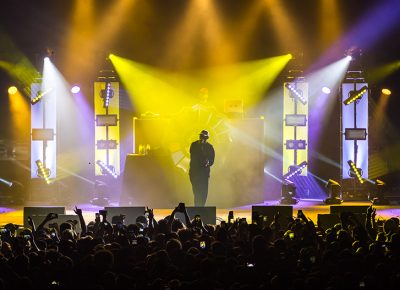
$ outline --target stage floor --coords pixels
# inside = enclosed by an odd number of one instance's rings
[[[308,200],[302,199],[295,205],[293,205],[293,214],[296,215],[298,209],[302,209],[305,215],[310,218],[316,223],[318,214],[330,214],[330,205],[326,205],[320,200]],[[10,223],[21,225],[23,224],[23,206],[18,207],[0,207],[0,226]],[[239,217],[246,218],[249,222],[251,219],[251,213],[252,205],[240,206],[242,207],[223,209],[217,207],[217,220],[227,220],[228,212],[233,209],[235,218]],[[400,217],[400,205],[383,205],[379,206],[374,206],[377,210],[377,218],[386,219],[392,217]],[[77,206],[83,210],[86,223],[94,220],[96,211],[97,212],[104,207],[90,204],[78,204]],[[171,213],[172,209],[154,209],[155,216],[157,220],[163,218]],[[343,202],[342,206],[361,206],[370,205],[370,202]],[[279,205],[279,201],[275,200],[273,201],[267,201],[261,204],[253,204],[258,206]],[[66,207],[66,214],[74,214],[73,207]],[[47,206],[44,204],[28,204],[25,206]],[[118,206],[118,204],[111,204],[108,206]]]

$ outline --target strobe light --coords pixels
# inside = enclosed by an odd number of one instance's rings
[[[51,182],[50,177],[51,173],[50,169],[45,167],[43,163],[39,160],[36,160],[37,170],[37,176],[44,179],[47,184],[50,184]]]
[[[111,83],[109,82],[107,82],[105,88],[106,89],[101,90],[100,95],[101,93],[101,97],[103,100],[103,106],[104,108],[108,108],[110,101],[111,97],[112,99],[114,95],[114,91],[111,87]]]
[[[356,177],[358,181],[362,184],[364,183],[364,178],[363,180],[362,175],[363,173],[361,168],[357,168],[353,161],[352,160],[348,160],[348,162],[347,162],[350,167],[349,174],[350,177]]]
[[[303,91],[296,88],[290,83],[286,83],[285,85],[287,89],[288,89],[290,93],[290,97],[291,97],[299,101],[304,105],[307,104],[307,100],[306,99],[303,95]]]
[[[346,100],[345,100],[342,102],[346,105],[348,105],[362,98],[365,93],[367,92],[368,88],[367,86],[363,86],[361,89],[353,91],[350,91],[349,96]]]
[[[289,172],[284,175],[283,178],[286,181],[290,181],[291,178],[297,175],[300,175],[303,170],[307,165],[307,163],[308,162],[304,161],[298,165],[293,165],[289,166]]]
[[[102,174],[105,175],[109,175],[116,179],[119,177],[115,171],[114,167],[111,165],[107,165],[102,161],[97,159],[96,164],[98,164],[101,169]]]

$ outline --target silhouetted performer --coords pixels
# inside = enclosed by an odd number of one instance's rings
[[[207,142],[209,135],[208,131],[202,130],[200,134],[199,140],[192,143],[190,147],[190,156],[191,154],[189,174],[194,196],[194,202],[195,206],[203,206],[205,205],[208,193],[208,185],[210,174],[210,167],[214,164],[215,152],[213,146]]]

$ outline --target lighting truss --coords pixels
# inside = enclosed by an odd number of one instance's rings
[[[286,83],[285,85],[288,90],[289,90],[290,94],[291,97],[298,100],[299,101],[304,105],[308,104],[306,99],[303,95],[303,91],[298,89],[291,85],[291,83]]]
[[[116,179],[118,178],[118,176],[115,171],[114,167],[111,165],[107,165],[102,161],[97,159],[96,164],[98,164],[101,169],[102,174],[105,175],[109,175]]]
[[[50,177],[51,173],[50,169],[45,167],[43,163],[39,160],[36,160],[37,170],[37,176],[43,178],[48,185],[49,183],[50,185],[51,181],[49,177]]]
[[[348,163],[350,167],[350,171],[349,173],[350,177],[356,177],[361,184],[365,183],[362,177],[362,170],[361,168],[357,168],[353,161],[352,160],[348,160],[347,163]]]
[[[103,106],[104,108],[108,108],[110,101],[111,97],[112,99],[114,95],[114,91],[111,87],[111,83],[109,82],[107,82],[105,88],[106,89],[101,90],[101,97],[103,100]]]
[[[367,86],[363,86],[361,89],[353,91],[350,91],[349,95],[350,95],[347,99],[342,102],[346,105],[348,105],[362,98],[365,93],[367,92],[368,88]]]
[[[286,140],[286,149],[291,150],[305,150],[307,145],[305,140]]]
[[[283,178],[284,180],[288,181],[293,177],[297,175],[301,174],[302,170],[307,166],[307,162],[305,161],[304,161],[298,165],[291,165],[289,168],[289,172],[284,175]]]

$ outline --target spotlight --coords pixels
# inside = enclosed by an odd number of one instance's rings
[[[115,172],[115,168],[111,165],[106,165],[103,161],[99,160],[97,160],[96,163],[97,164],[100,166],[102,174],[105,175],[109,175],[116,179],[118,178],[118,176]]]
[[[288,89],[290,93],[290,97],[296,99],[302,103],[303,105],[307,104],[307,101],[303,95],[303,91],[296,88],[290,83],[286,83],[285,85],[287,89]]]
[[[13,86],[12,86],[8,88],[8,94],[12,95],[16,94],[18,90],[17,87]]]
[[[373,188],[370,190],[374,192],[373,193],[371,196],[372,202],[374,205],[389,205],[389,201],[385,198],[386,189],[387,191],[386,183],[378,179],[372,184]]]
[[[348,163],[350,167],[349,174],[350,177],[356,177],[358,181],[362,184],[364,183],[362,176],[363,173],[361,168],[357,168],[353,161],[352,160],[348,160],[347,164]]]
[[[111,83],[109,82],[107,82],[105,88],[106,89],[101,90],[100,95],[103,100],[103,106],[104,108],[108,108],[110,100],[114,96],[114,92],[112,88],[111,87]]]
[[[381,91],[383,95],[388,96],[392,95],[391,94],[391,91],[389,89],[385,88],[384,87]]]
[[[298,200],[296,198],[296,188],[295,184],[289,181],[286,181],[286,182],[282,184],[281,193],[281,198],[280,203],[283,204],[297,204],[298,202]]]
[[[324,86],[322,89],[322,92],[326,94],[330,94],[331,93],[331,89],[328,87]]]
[[[297,175],[301,174],[302,170],[307,166],[307,162],[305,161],[297,165],[293,165],[289,166],[289,172],[282,176],[285,181],[288,181],[293,177]]]
[[[367,92],[368,88],[367,86],[364,86],[360,89],[355,91],[352,91],[348,94],[350,95],[343,103],[346,105],[348,105],[362,98],[365,93]]]
[[[329,197],[323,202],[326,204],[341,204],[342,200],[341,199],[341,188],[340,184],[336,181],[331,179],[329,179],[326,185],[327,190],[328,188]]]
[[[46,183],[49,184],[51,183],[51,180],[49,178],[51,174],[51,173],[50,169],[45,167],[43,163],[39,160],[36,160],[37,170],[37,176],[42,178],[45,179]]]
[[[71,89],[71,93],[76,94],[80,92],[80,87],[78,86],[73,86]]]
[[[350,55],[347,55],[346,58],[349,62],[350,61],[354,58]]]

